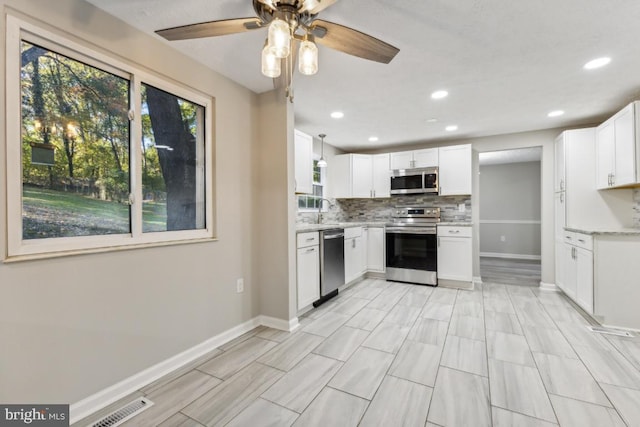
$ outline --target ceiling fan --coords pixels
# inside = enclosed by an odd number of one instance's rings
[[[318,13],[334,4],[338,0],[251,0],[257,17],[230,19],[205,22],[159,30],[155,32],[169,41],[219,36],[244,32],[269,27],[268,36],[262,52],[262,71],[265,76],[274,78],[274,86],[287,88],[287,97],[292,100],[291,85],[293,66],[299,57],[299,71],[306,75],[316,74],[318,68],[317,43],[345,53],[369,60],[387,64],[395,57],[399,49],[374,37],[345,26],[316,18]],[[295,43],[299,43],[299,48],[297,53]],[[281,68],[285,68],[285,74],[281,73]]]

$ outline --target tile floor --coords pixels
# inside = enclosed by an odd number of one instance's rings
[[[534,288],[486,283],[472,291],[435,288],[367,279],[342,292],[338,297],[300,318],[301,327],[292,334],[260,326],[199,360],[140,390],[135,396],[145,395],[156,404],[125,424],[131,426],[367,426],[555,426],[640,426],[640,338],[624,338],[594,334],[586,329],[588,323],[561,294],[540,291]],[[83,426],[99,417],[100,413],[78,424]]]

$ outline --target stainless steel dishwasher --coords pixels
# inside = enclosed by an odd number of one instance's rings
[[[338,294],[338,287],[344,285],[345,281],[344,258],[344,229],[330,229],[321,231],[320,248],[320,299],[313,304],[315,308]]]

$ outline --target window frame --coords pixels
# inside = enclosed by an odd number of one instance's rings
[[[320,168],[320,182],[318,183],[312,180],[312,186],[318,186],[322,187],[322,198],[327,198],[325,193],[326,185],[326,168]],[[308,208],[310,207],[303,208],[297,207],[297,212],[303,213],[318,212],[318,208]],[[314,153],[313,155],[312,164],[312,170],[314,169],[313,164],[319,160],[320,160],[320,156]],[[317,197],[312,194],[305,194],[303,195],[298,195],[295,201],[299,203],[299,197]],[[321,212],[328,212],[329,209],[322,200],[322,207]]]
[[[214,202],[215,194],[213,145],[215,104],[213,97],[168,78],[148,71],[140,66],[118,60],[115,54],[104,53],[84,42],[60,35],[12,15],[6,14],[6,96],[5,115],[6,121],[7,233],[7,253],[4,261],[50,257],[81,253],[94,252],[215,240],[215,227]],[[23,240],[22,235],[22,149],[21,126],[22,117],[21,80],[21,40],[39,45],[76,60],[125,78],[130,82],[129,97],[131,114],[129,140],[129,168],[130,192],[133,196],[133,202],[130,207],[130,233],[105,235],[63,237]],[[142,168],[141,83],[149,84],[205,108],[202,119],[204,150],[203,154],[205,207],[204,219],[205,229],[152,232],[142,233],[143,196],[142,191]]]

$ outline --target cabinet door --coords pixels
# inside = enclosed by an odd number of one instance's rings
[[[442,279],[464,281],[472,281],[472,238],[448,237],[438,237],[437,270],[438,279]]]
[[[576,271],[575,249],[576,247],[570,244],[564,243],[564,254],[563,258],[564,262],[564,286],[563,290],[571,299],[575,300],[576,296],[577,270]]]
[[[335,198],[348,198],[352,197],[352,171],[351,164],[352,158],[350,154],[335,155],[327,169],[327,173],[329,185],[327,196]]]
[[[319,281],[319,246],[313,246],[304,248],[297,249],[297,306],[299,310],[319,299],[320,290]]]
[[[565,278],[565,254],[564,249],[565,243],[561,240],[555,240],[555,282],[556,286],[566,293],[566,286],[564,282]]]
[[[371,155],[351,154],[352,158],[352,197],[357,198],[371,198],[373,194],[372,183],[372,164]]]
[[[586,311],[591,314],[593,314],[594,293],[593,256],[593,252],[577,246],[576,251],[576,271],[577,293],[576,302]]]
[[[295,158],[295,192],[305,194],[313,194],[313,140],[311,136],[296,130],[294,134]]]
[[[472,193],[472,153],[470,144],[461,145],[439,148],[439,171],[440,195],[467,195]]]
[[[344,255],[345,277],[345,283],[349,283],[357,277],[357,271],[359,262],[357,253],[356,249],[356,245],[355,238],[344,239]]]
[[[385,271],[385,235],[384,228],[380,227],[368,227],[367,244],[367,270],[381,273]]]
[[[611,183],[611,176],[614,172],[614,155],[615,151],[614,140],[614,129],[612,121],[610,120],[597,127],[596,134],[596,184],[598,189],[605,189],[610,187]]]
[[[390,154],[390,167],[392,170],[403,169],[408,169],[413,167],[413,151],[405,151],[403,152],[396,152]]]
[[[613,117],[613,123],[615,139],[613,185],[618,186],[632,184],[636,182],[635,130],[634,119],[634,104],[631,104]]]
[[[388,153],[384,154],[372,155],[372,181],[373,197],[378,198],[383,198],[390,197],[390,170],[389,166],[390,162],[390,157]]]
[[[565,148],[564,133],[556,139],[555,144],[555,168],[554,191],[556,192],[565,191],[566,187],[565,160]]]
[[[437,148],[417,150],[413,152],[414,167],[418,168],[431,167],[437,167],[439,164],[439,157]]]
[[[554,194],[554,198],[555,230],[555,234],[556,238],[561,239],[566,225],[566,192],[562,191]]]

